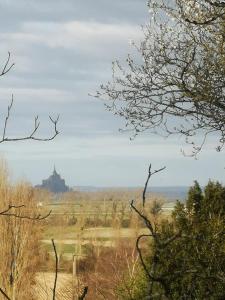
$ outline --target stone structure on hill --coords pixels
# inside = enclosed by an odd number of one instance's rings
[[[65,184],[65,180],[61,178],[61,177],[56,171],[55,166],[53,172],[53,173],[48,179],[42,180],[42,184],[40,185],[38,185],[35,187],[45,189],[51,191],[49,192],[58,193],[62,193],[67,192],[69,191],[69,187]]]

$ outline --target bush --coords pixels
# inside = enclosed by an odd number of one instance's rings
[[[145,263],[147,268],[151,275],[151,280],[145,275],[146,287],[152,286],[151,291],[145,290],[146,296],[177,300],[184,299],[225,299],[225,238],[224,234],[225,222],[225,188],[219,183],[210,181],[203,191],[197,182],[190,188],[186,205],[178,201],[176,206],[173,212],[171,221],[162,221],[156,232],[157,237],[152,240],[153,242],[149,252],[144,254]],[[143,292],[143,284],[138,290]]]

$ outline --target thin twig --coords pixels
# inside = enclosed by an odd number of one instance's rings
[[[4,126],[3,135],[2,140],[6,139],[5,138],[6,131],[8,120],[10,116],[10,112],[13,104],[14,99],[13,97],[13,93],[12,96],[10,104],[8,107],[7,115],[5,119]]]
[[[6,298],[4,299],[11,300],[8,295],[4,292],[2,288],[0,288],[0,293]]]
[[[7,142],[11,142],[28,140],[43,141],[50,141],[54,139],[59,133],[57,127],[59,119],[59,114],[56,119],[53,119],[50,115],[49,118],[50,121],[53,125],[53,131],[54,129],[52,136],[45,138],[40,138],[35,136],[38,130],[40,125],[39,118],[38,116],[35,117],[34,122],[34,127],[30,134],[27,136],[15,138],[10,138],[6,137],[6,134],[8,123],[13,105],[14,101],[14,98],[12,94],[11,103],[8,105],[7,114],[5,118],[5,119],[2,138],[0,139],[0,143]]]
[[[56,287],[57,283],[58,269],[58,257],[56,247],[54,241],[54,239],[51,239],[53,248],[54,249],[55,257],[55,277],[53,291],[53,298],[51,299],[55,300],[56,298]]]
[[[142,200],[143,200],[142,202],[144,207],[146,200],[146,193],[149,181],[152,175],[153,175],[164,170],[166,168],[165,166],[159,169],[153,171],[152,173],[151,168],[152,167],[150,163],[148,171],[148,175],[145,185],[142,196]]]
[[[39,214],[36,216],[31,216],[21,215],[14,213],[10,212],[12,208],[18,209],[26,206],[24,205],[18,205],[20,206],[13,205],[9,205],[8,208],[2,211],[0,211],[0,216],[5,216],[14,217],[22,219],[35,220],[37,221],[45,219],[49,217],[52,212],[52,210],[50,210],[47,214],[43,216],[40,214]]]
[[[4,292],[2,288],[0,288],[0,293],[6,298],[4,299],[11,300],[8,295]]]
[[[0,212],[0,215],[4,215],[4,214],[9,212],[12,208],[16,208],[17,209],[22,207],[26,207],[23,205],[17,205],[19,206],[13,205],[9,205],[8,208]]]
[[[4,66],[0,75],[1,76],[2,76],[9,72],[11,69],[15,64],[13,62],[9,67],[10,57],[11,59],[11,54],[12,53],[8,52],[8,57]]]
[[[16,138],[8,138],[6,135],[8,123],[13,105],[14,101],[14,98],[12,94],[10,105],[9,103],[7,110],[7,114],[5,118],[2,137],[0,140],[0,143],[7,142],[21,141],[25,140],[46,141],[50,141],[54,139],[59,133],[57,126],[59,119],[59,114],[56,119],[55,119],[50,116],[49,117],[50,121],[53,125],[53,129],[54,129],[53,133],[50,137],[44,138],[40,138],[35,136],[39,128],[40,124],[38,116],[35,117],[34,122],[34,127],[30,134],[29,135]],[[10,71],[14,65],[14,63],[10,64],[11,53],[9,51],[8,53],[8,57],[2,70],[0,73],[0,77],[4,75]]]

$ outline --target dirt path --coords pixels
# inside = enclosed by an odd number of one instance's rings
[[[55,274],[53,273],[43,273],[43,272],[37,274],[37,282],[34,289],[34,292],[37,297],[37,300],[52,300],[53,293],[53,289]],[[71,290],[72,284],[71,285],[72,280],[72,274],[58,273],[57,288],[56,299],[59,300],[71,300],[72,292],[72,288]]]

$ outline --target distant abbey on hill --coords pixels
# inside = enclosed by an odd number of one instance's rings
[[[42,180],[42,184],[40,185],[38,185],[35,187],[45,189],[50,191],[54,193],[63,193],[69,191],[69,187],[65,184],[65,180],[61,178],[61,177],[56,171],[55,166],[53,172],[53,173],[48,179]]]

